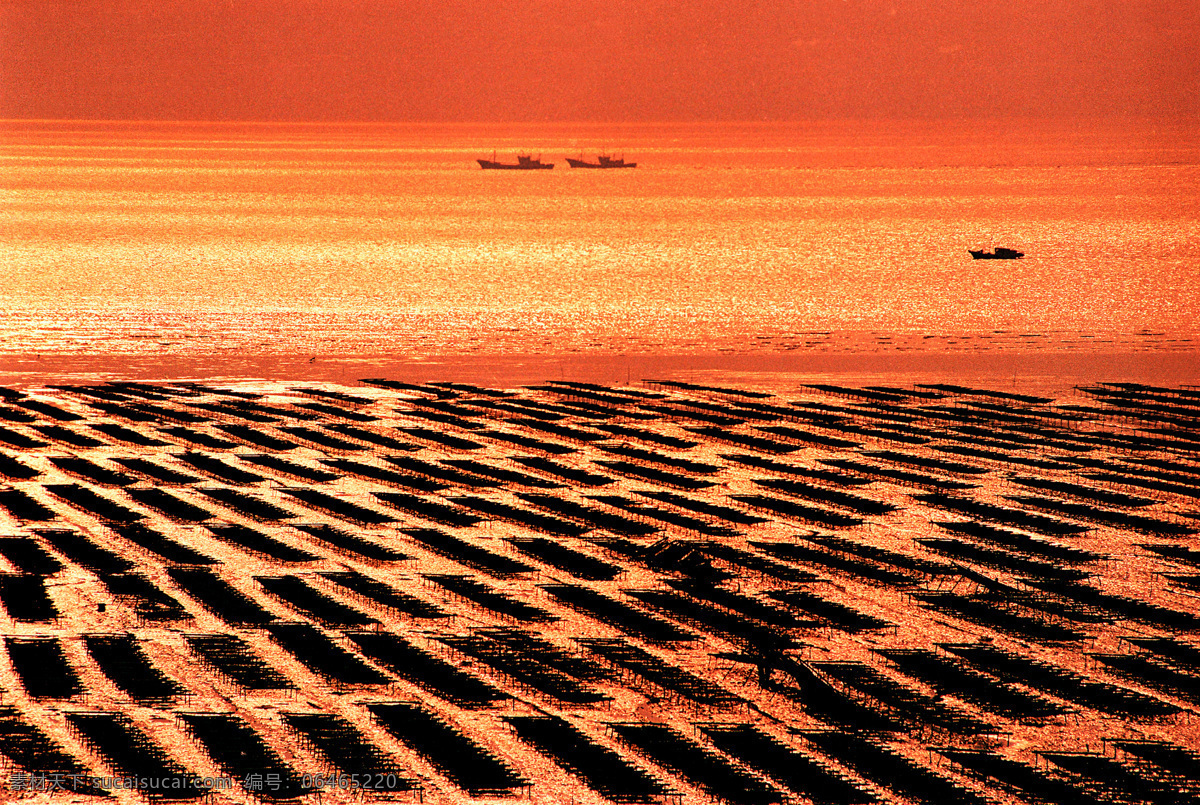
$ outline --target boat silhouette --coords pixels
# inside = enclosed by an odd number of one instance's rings
[[[615,158],[609,155],[602,154],[597,157],[597,162],[593,163],[585,161],[582,156],[578,159],[567,158],[567,162],[571,168],[608,169],[621,168],[637,168],[637,162],[627,162],[622,158]]]
[[[503,170],[528,170],[553,169],[554,163],[543,163],[540,159],[540,154],[536,159],[530,155],[517,155],[517,164],[497,162],[494,153],[492,160],[481,159],[477,160],[482,169]]]
[[[998,247],[992,252],[986,252],[982,250],[968,250],[973,259],[1018,259],[1024,257],[1024,253],[1011,249],[1003,247]]]

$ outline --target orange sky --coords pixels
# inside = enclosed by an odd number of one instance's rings
[[[59,118],[244,120],[692,120],[862,117],[1193,115],[1200,113],[1200,4],[1194,0],[792,0],[130,0],[0,0],[0,118]]]

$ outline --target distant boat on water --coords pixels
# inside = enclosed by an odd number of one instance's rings
[[[637,168],[637,162],[627,162],[622,158],[615,158],[609,155],[600,154],[597,158],[598,161],[594,163],[588,162],[581,158],[577,159],[567,158],[567,162],[571,168],[609,169],[622,168]]]
[[[1008,248],[1002,247],[998,247],[992,252],[986,252],[982,250],[968,250],[973,259],[1018,259],[1024,257],[1024,253]]]
[[[492,160],[480,159],[476,160],[483,170],[529,170],[550,169],[554,168],[554,163],[543,163],[539,157],[535,158],[529,155],[517,155],[517,164],[497,162],[494,153]]]

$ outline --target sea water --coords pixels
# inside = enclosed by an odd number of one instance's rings
[[[747,354],[830,351],[1193,350],[1200,310],[1200,131],[1195,122],[871,121],[727,124],[246,124],[11,121],[0,125],[0,354],[11,356],[313,356]],[[482,171],[475,159],[529,153],[557,163],[552,171]],[[565,156],[619,154],[639,167],[609,171],[568,169]],[[973,261],[967,250],[999,246],[1023,250],[1022,261]]]

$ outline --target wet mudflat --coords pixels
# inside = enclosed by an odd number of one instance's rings
[[[783,390],[647,380],[622,386],[562,381],[510,388],[378,379],[349,383],[108,382],[0,389],[0,592],[3,645],[0,751],[12,764],[7,789],[63,784],[84,801],[101,792],[90,776],[159,781],[158,798],[191,799],[205,795],[205,780],[231,779],[215,801],[461,801],[521,796],[535,802],[1121,802],[1188,802],[1200,796],[1200,747],[1191,718],[1200,699],[1200,551],[1200,390],[1097,382],[1060,399],[958,384],[818,385]]]

